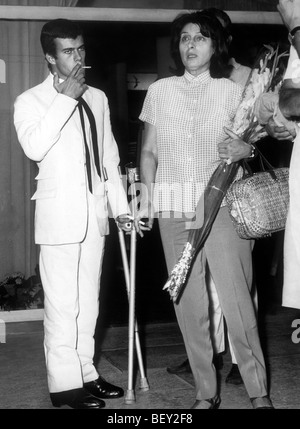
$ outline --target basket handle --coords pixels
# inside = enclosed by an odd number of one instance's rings
[[[274,180],[276,180],[276,175],[274,171],[274,167],[266,158],[258,148],[256,146],[256,154],[259,160],[260,170],[260,171],[265,172],[265,171],[269,173]],[[242,166],[244,171],[243,176],[243,178],[250,175],[251,177],[253,174],[253,172],[251,168],[247,159],[243,159],[245,160],[242,160]]]

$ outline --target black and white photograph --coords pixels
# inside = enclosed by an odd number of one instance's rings
[[[201,424],[202,418],[196,410],[296,410],[300,407],[300,167],[300,0],[0,0],[0,410],[100,409],[98,424]]]

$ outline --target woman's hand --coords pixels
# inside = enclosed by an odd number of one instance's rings
[[[230,130],[225,127],[224,126],[224,130],[228,137],[222,142],[218,144],[219,157],[223,160],[227,160],[229,164],[232,162],[236,162],[242,159],[250,157],[252,152],[252,147],[248,144],[242,140],[234,133]]]
[[[144,231],[151,231],[153,226],[154,218],[154,214],[152,211],[149,202],[149,208],[145,207],[144,209],[142,208],[138,211],[136,217],[134,221],[135,228],[138,234],[142,237],[144,236],[143,230]]]
[[[143,231],[150,231],[152,228],[153,222],[153,218],[149,218],[145,219],[142,212],[138,212],[138,216],[134,219],[131,215],[127,214],[123,214],[118,216],[115,220],[118,228],[123,231],[127,234],[131,233],[133,227],[135,228],[138,234],[142,237],[144,236]]]

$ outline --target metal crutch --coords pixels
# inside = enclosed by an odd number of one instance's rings
[[[133,373],[134,351],[134,344],[136,347],[136,351],[138,360],[140,375],[140,389],[144,391],[149,390],[149,385],[145,374],[139,336],[138,326],[135,315],[135,283],[136,261],[136,230],[132,221],[130,248],[130,268],[129,270],[124,236],[124,232],[119,228],[118,229],[119,238],[126,285],[129,302],[129,330],[128,335],[129,339],[128,350],[128,388],[125,397],[125,404],[131,404],[135,402],[135,394],[133,384]],[[131,162],[125,166],[128,181],[133,187],[134,196],[135,194],[135,188],[134,184],[137,179],[137,170]],[[123,177],[119,168],[119,173],[121,178]],[[133,206],[133,215],[135,215],[135,209]]]

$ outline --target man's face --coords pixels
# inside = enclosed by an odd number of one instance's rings
[[[46,57],[49,63],[51,64],[52,72],[57,72],[59,78],[66,79],[73,69],[78,63],[84,66],[85,64],[85,50],[84,41],[82,36],[79,36],[75,39],[68,39],[56,38],[54,41],[56,45],[56,58],[53,57],[47,54]]]

